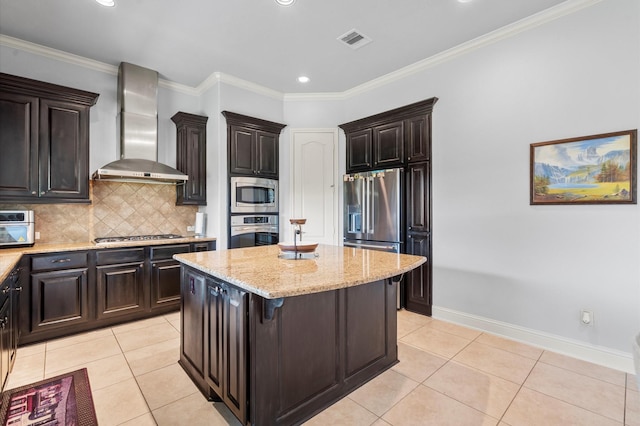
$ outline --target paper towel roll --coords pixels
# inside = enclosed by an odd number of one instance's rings
[[[196,213],[195,226],[195,234],[199,236],[203,236],[205,233],[205,213],[199,212]]]

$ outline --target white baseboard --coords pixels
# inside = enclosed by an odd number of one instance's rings
[[[501,336],[507,338],[600,365],[633,374],[635,373],[633,357],[631,352],[628,353],[586,343],[502,322],[487,318],[445,308],[433,306],[432,311],[432,318],[443,320]]]

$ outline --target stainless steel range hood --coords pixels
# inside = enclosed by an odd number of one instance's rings
[[[119,65],[118,82],[118,120],[120,139],[120,159],[105,165],[97,170],[93,175],[93,179],[126,182],[178,184],[184,184],[188,179],[187,175],[167,165],[157,162],[157,138],[158,134],[157,115],[157,102],[158,72],[123,62]]]

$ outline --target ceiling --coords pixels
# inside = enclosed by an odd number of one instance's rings
[[[159,71],[161,78],[195,88],[216,71],[284,93],[342,92],[432,56],[569,0],[474,0],[468,4],[454,0],[298,0],[290,7],[278,6],[274,0],[118,0],[113,8],[101,6],[93,0],[0,0],[0,34],[20,39],[116,66],[121,62],[128,62]],[[354,28],[373,40],[356,51],[336,39]],[[312,79],[305,85],[296,81],[300,74]]]

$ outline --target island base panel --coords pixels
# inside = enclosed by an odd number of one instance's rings
[[[251,377],[250,414],[251,424],[262,425],[283,425],[298,424],[316,414],[397,363],[397,313],[395,305],[396,290],[389,279],[339,290],[286,298],[272,320],[265,320],[261,298],[253,297],[250,306],[250,318],[257,319],[251,322]]]
[[[237,289],[230,284],[183,265],[182,312],[183,327],[180,364],[205,396],[211,400],[222,399],[243,423],[255,425],[287,425],[300,424],[397,363],[397,327],[396,290],[391,278],[348,288],[285,298],[277,303],[248,292],[246,298],[234,295]],[[238,315],[237,308],[244,309],[245,315]],[[223,294],[225,303],[217,301]]]

